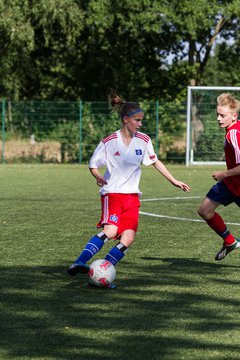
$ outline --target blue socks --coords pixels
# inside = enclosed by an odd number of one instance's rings
[[[100,251],[104,244],[108,241],[108,237],[102,232],[92,237],[86,245],[84,249],[80,255],[75,261],[75,263],[82,263],[84,264],[90,260],[94,255]]]
[[[104,232],[101,232],[91,238],[80,255],[75,261],[74,263],[78,264],[83,263],[81,264],[86,264],[90,259],[100,251],[103,246],[108,240],[108,238]],[[114,266],[123,258],[126,253],[128,249],[128,248],[121,243],[119,242],[117,245],[112,248],[106,256],[105,259],[106,260],[110,261]]]
[[[121,243],[119,242],[116,246],[112,248],[106,256],[105,259],[106,260],[110,261],[115,267],[119,261],[123,258],[126,253],[128,249],[128,248]]]

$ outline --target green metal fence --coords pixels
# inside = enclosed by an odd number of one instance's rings
[[[87,163],[94,149],[101,139],[121,127],[121,122],[118,114],[111,112],[108,102],[70,102],[26,101],[16,102],[8,100],[3,100],[0,102],[1,110],[1,152],[0,157],[2,163],[23,162],[41,162],[62,163],[66,162],[71,163]],[[186,113],[184,104],[178,107],[172,105],[159,103],[159,101],[145,101],[140,104],[145,111],[145,115],[141,131],[147,133],[152,139],[157,154],[166,157],[167,151],[174,149],[174,139],[183,137],[185,132]],[[183,162],[184,160],[184,148],[183,150]]]

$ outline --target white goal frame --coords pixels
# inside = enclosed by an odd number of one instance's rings
[[[193,165],[220,165],[225,164],[225,162],[217,161],[194,161],[193,153],[193,149],[191,147],[191,141],[192,133],[191,128],[192,114],[191,109],[192,111],[192,90],[223,90],[224,92],[233,91],[240,91],[240,87],[233,87],[203,86],[188,86],[187,97],[187,120],[186,118],[187,123],[186,128],[187,126],[186,141],[186,158],[185,162],[186,166]]]

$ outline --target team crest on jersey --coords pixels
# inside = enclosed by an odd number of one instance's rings
[[[114,154],[114,156],[120,156],[119,150],[118,152],[117,150]]]
[[[142,155],[142,150],[140,149],[135,149],[136,156],[137,155]]]
[[[110,220],[116,223],[118,222],[118,216],[115,214],[111,215],[110,216]]]

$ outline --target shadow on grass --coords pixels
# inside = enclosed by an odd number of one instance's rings
[[[0,356],[1,360],[9,359],[41,359],[52,360],[85,359],[89,360],[108,359],[165,359],[205,359],[212,352],[223,352],[223,345],[202,334],[209,331],[215,331],[221,334],[230,329],[237,329],[238,325],[234,318],[222,318],[220,313],[224,314],[228,307],[240,305],[240,300],[223,297],[209,293],[201,293],[194,284],[195,279],[187,274],[199,274],[202,268],[202,276],[207,268],[210,275],[230,266],[200,262],[196,259],[145,258],[144,267],[139,263],[131,273],[131,266],[125,263],[124,275],[119,271],[119,288],[115,290],[87,290],[81,286],[88,280],[84,274],[70,279],[66,274],[66,269],[62,267],[2,267],[0,272],[1,290],[1,321]],[[238,359],[240,348],[238,344],[225,343],[224,350],[231,353],[231,359]]]
[[[239,268],[239,266],[226,264],[218,262],[207,262],[201,261],[197,258],[171,258],[151,257],[140,257],[144,260],[155,261],[161,261],[166,263],[175,267],[187,268],[191,268],[195,271],[199,269],[199,268],[204,269],[209,269],[210,271],[214,269],[221,268]]]

